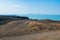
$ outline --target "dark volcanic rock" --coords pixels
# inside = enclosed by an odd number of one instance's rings
[[[11,15],[13,16],[9,15],[0,15],[0,25],[2,25],[7,23],[13,20],[21,20],[30,19],[28,17],[18,16]]]

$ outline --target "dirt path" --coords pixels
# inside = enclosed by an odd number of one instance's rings
[[[0,40],[60,40],[60,31],[57,31],[53,32],[47,32],[43,33],[31,34],[22,36],[14,37],[2,38]]]

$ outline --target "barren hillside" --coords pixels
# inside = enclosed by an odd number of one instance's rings
[[[46,20],[32,20],[32,19],[30,19],[27,17],[27,20],[26,17],[23,17],[23,19],[21,19],[16,17],[16,20],[15,17],[11,19],[8,19],[9,18],[5,19],[4,16],[2,20],[0,20],[1,22],[0,23],[1,25],[0,25],[0,38],[4,38],[4,37],[12,37],[13,36],[14,37],[14,36],[23,36],[24,35],[30,36],[28,34],[32,34],[32,35],[35,35],[36,32],[38,37],[38,35],[42,35],[40,37],[42,37],[43,36],[44,37],[45,35],[49,35],[47,34],[49,31],[60,31],[60,21],[49,20],[49,19],[46,19]],[[50,32],[50,33],[55,33],[55,32]],[[38,33],[43,33],[43,34],[38,34]],[[43,32],[47,32],[47,33],[43,33]],[[24,37],[22,37],[23,39]],[[31,36],[29,37],[30,38]],[[4,20],[2,21],[2,20]],[[11,18],[11,17],[10,17]],[[1,18],[0,18],[1,19]],[[25,18],[25,19],[24,19]],[[7,20],[8,20],[8,21]],[[52,34],[53,35],[53,34]],[[55,35],[55,34],[54,34]],[[59,34],[60,35],[60,34]],[[20,38],[20,37],[19,37]],[[28,38],[28,37],[27,37]],[[35,38],[35,37],[34,37]],[[6,39],[7,40],[7,39]],[[12,39],[11,39],[12,40]],[[39,40],[39,39],[38,39]]]

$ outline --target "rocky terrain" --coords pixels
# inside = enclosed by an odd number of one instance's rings
[[[8,37],[0,38],[0,40],[60,40],[60,31],[48,31],[50,32],[39,33],[26,35],[20,36],[16,36],[12,37],[14,36]]]
[[[44,37],[44,34],[45,36],[50,34],[50,35],[53,35],[52,33],[54,33],[55,36],[56,33],[54,31],[60,31],[60,21],[55,21],[56,20],[44,19],[44,20],[34,20],[34,19],[29,19],[28,17],[20,17],[20,16],[0,16],[0,38],[5,38],[5,37],[14,37],[17,36],[17,37],[20,37],[18,39],[21,38],[20,36],[23,36],[26,35],[29,36],[29,34],[38,36],[38,38],[39,38],[39,36],[38,35],[42,35],[40,37],[42,37],[43,36]],[[23,38],[25,37],[22,37],[22,39],[21,40],[24,40]],[[10,39],[5,39],[5,40],[10,40]],[[29,40],[33,40],[33,39],[29,39]],[[40,40],[40,39],[36,39],[36,40]],[[45,40],[45,39],[41,39],[41,40]],[[53,31],[53,32],[50,32],[50,31]],[[31,36],[29,38],[32,37],[33,38],[33,37]],[[4,39],[1,39],[1,40],[4,40]],[[46,31],[47,33],[45,33]],[[36,37],[34,36],[34,38]],[[12,38],[11,40],[13,40]],[[50,40],[52,40],[51,38]],[[43,33],[43,34],[40,34]],[[58,33],[60,35],[59,33]],[[58,36],[56,35],[56,36]],[[36,33],[36,34],[35,34]],[[26,36],[25,36],[26,37]],[[60,37],[60,36],[59,36]],[[27,37],[28,38],[28,37]],[[17,40],[17,39],[16,39]],[[26,39],[27,40],[27,39]],[[35,39],[34,39],[35,40]],[[60,40],[60,39],[59,40]]]

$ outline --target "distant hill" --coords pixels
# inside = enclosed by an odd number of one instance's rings
[[[10,20],[13,19],[13,20],[20,19],[30,19],[28,17],[20,16],[15,16],[11,15],[13,16],[9,15],[0,15],[0,21],[1,19],[3,20],[7,19],[5,20],[10,19]]]
[[[56,24],[56,22],[59,23],[60,23],[60,21],[48,19],[42,19],[39,21],[44,22],[49,22],[47,23],[51,22],[55,22]]]

